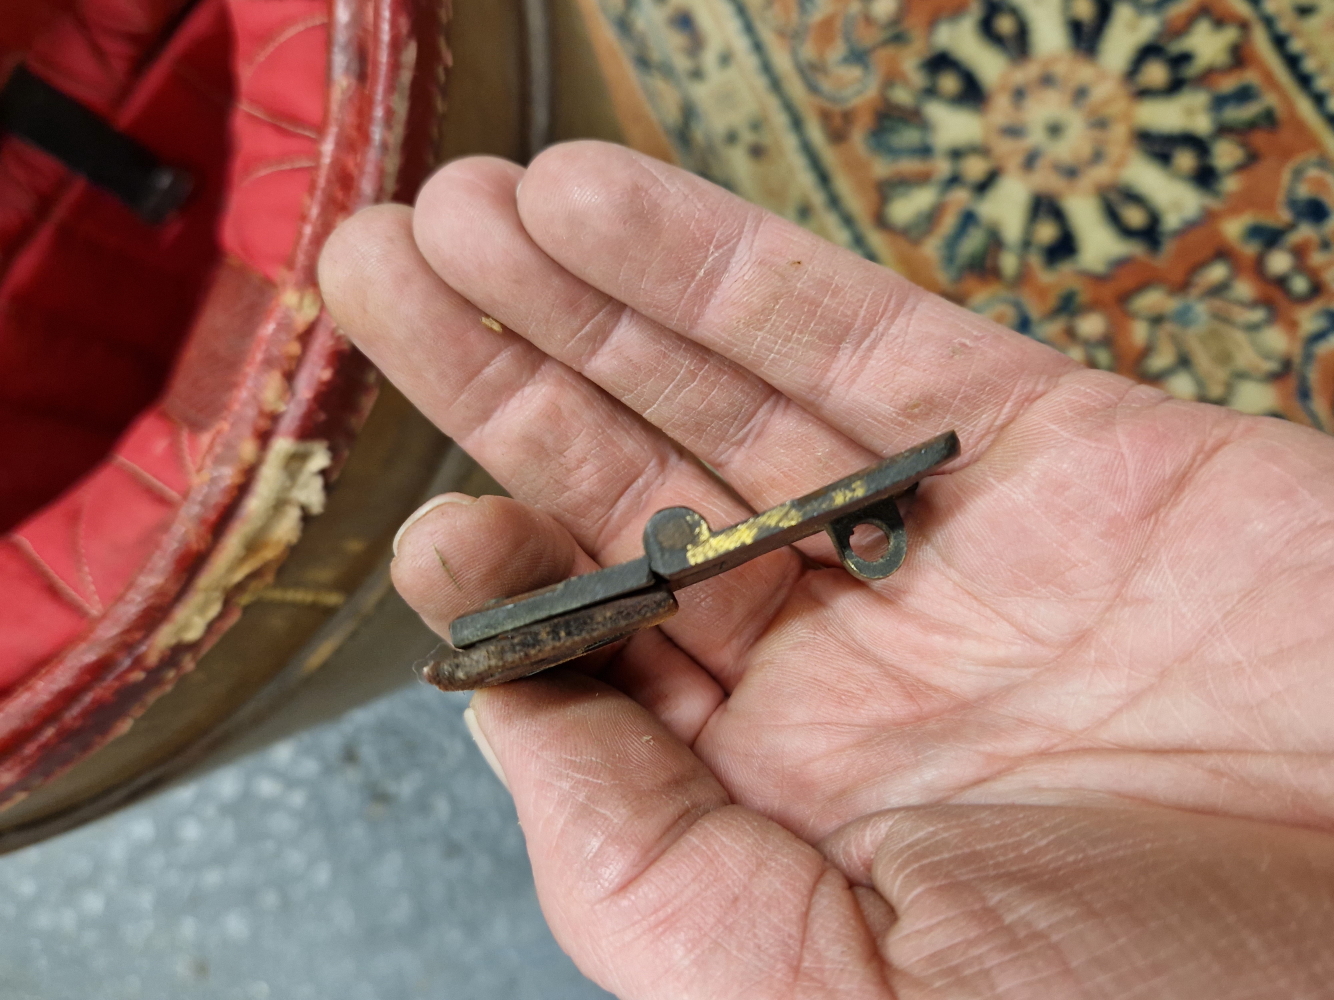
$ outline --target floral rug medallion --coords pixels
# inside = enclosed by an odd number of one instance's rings
[[[1334,0],[599,0],[605,16],[682,164],[935,290],[1093,365],[1157,384],[1174,395],[1334,427]]]

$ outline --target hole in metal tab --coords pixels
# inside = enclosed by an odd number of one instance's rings
[[[890,545],[890,541],[885,531],[879,525],[864,521],[854,528],[849,541],[849,546],[854,554],[861,559],[870,562],[879,562],[887,555]]]
[[[826,529],[846,570],[860,578],[867,580],[882,579],[892,574],[902,563],[907,553],[907,532],[893,498],[879,501],[829,523]]]

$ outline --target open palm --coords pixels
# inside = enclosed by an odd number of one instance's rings
[[[910,555],[896,576],[868,586],[837,569],[819,543],[777,552],[680,594],[681,614],[629,643],[599,674],[611,687],[564,672],[486,693],[475,711],[516,796],[546,909],[562,941],[594,976],[631,997],[887,995],[965,981],[957,961],[940,958],[959,943],[901,868],[919,833],[948,853],[961,818],[1012,845],[1035,829],[1085,845],[1091,874],[1127,840],[1162,846],[1164,871],[1181,872],[1181,857],[1244,857],[1234,838],[1297,838],[1303,866],[1328,847],[1316,833],[1255,827],[1245,821],[1334,829],[1334,442],[1309,429],[1181,401],[1071,360],[946,302],[692,176],[626,151],[588,142],[549,150],[526,171],[498,160],[462,160],[435,176],[415,208],[374,208],[344,225],[326,250],[321,283],[344,328],[422,409],[517,498],[439,505],[405,532],[393,570],[401,591],[436,629],[485,601],[639,555],[642,524],[657,509],[686,504],[720,528],[950,428],[959,432],[964,454],[905,505]],[[994,956],[981,964],[996,995],[1023,996],[1035,973],[1024,963],[999,976]],[[1100,853],[1089,846],[1123,823],[1133,830]],[[1183,813],[1212,814],[1178,837]]]

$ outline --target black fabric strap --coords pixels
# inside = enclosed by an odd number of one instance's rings
[[[0,93],[0,131],[7,132],[47,152],[93,184],[113,194],[150,225],[161,223],[183,203],[192,186],[190,174],[163,164],[153,154],[136,141],[113,128],[99,116],[19,64]]]

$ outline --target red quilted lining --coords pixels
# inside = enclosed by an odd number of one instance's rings
[[[0,628],[0,693],[11,687],[78,638],[129,583],[158,545],[190,485],[211,429],[188,431],[154,404],[218,260],[227,253],[270,280],[277,280],[290,255],[312,182],[327,89],[327,4],[322,0],[199,0],[161,46],[162,29],[178,14],[179,0],[80,0],[68,14],[51,5],[44,30],[27,53],[31,69],[104,114],[166,161],[191,169],[198,186],[181,214],[160,228],[144,226],[114,198],[70,176],[60,164],[12,139],[0,142],[0,488],[0,531],[27,517],[0,544],[0,587],[9,609]]]
[[[292,250],[317,158],[317,145],[324,112],[328,34],[328,9],[324,0],[233,0],[231,6],[238,19],[235,54],[240,96],[234,126],[238,140],[231,165],[231,199],[222,234],[225,249],[271,279],[276,278]]]
[[[127,96],[127,77],[163,29],[121,9],[125,5],[104,0],[57,20],[26,56],[30,69],[110,118],[165,159],[188,168],[197,179],[197,190],[180,216],[157,228],[144,224],[113,197],[74,178],[61,164],[17,139],[6,138],[0,149],[0,250],[8,258],[0,288],[0,468],[7,470],[0,488],[0,529],[7,529],[55,497],[107,453],[127,424],[157,396],[219,252],[216,232],[222,203],[231,97],[230,38],[224,4],[217,0],[200,4]]]
[[[76,0],[27,0],[22,3],[11,3],[0,20],[0,64],[7,73],[12,64],[31,48],[34,41],[46,31],[54,20],[76,7]]]

